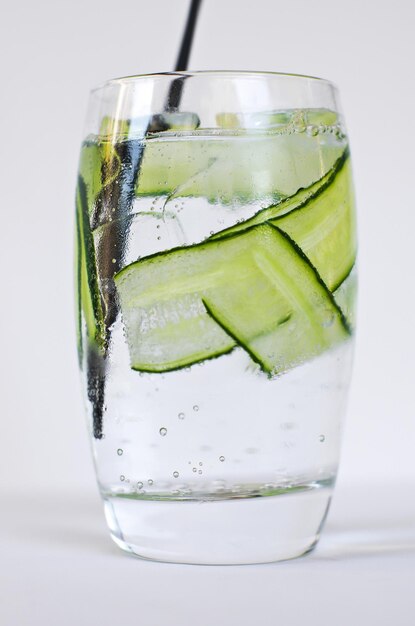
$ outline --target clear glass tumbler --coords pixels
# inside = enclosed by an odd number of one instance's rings
[[[91,93],[85,136],[81,151],[76,200],[76,246],[78,350],[97,477],[111,534],[118,546],[142,557],[166,561],[215,564],[267,562],[299,556],[314,548],[329,506],[337,470],[341,428],[350,377],[354,324],[356,229],[349,149],[335,87],[328,81],[303,76],[245,72],[188,72],[128,77],[109,81]]]

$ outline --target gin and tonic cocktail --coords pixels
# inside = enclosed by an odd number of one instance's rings
[[[92,93],[85,140],[82,144],[76,201],[78,346],[97,476],[112,536],[121,547],[147,558],[195,563],[237,563],[269,561],[301,555],[315,544],[328,508],[337,470],[341,425],[349,382],[354,322],[356,234],[349,148],[335,88],[328,82],[306,77],[259,73],[209,72],[136,77],[112,81]],[[183,93],[180,108],[166,106],[168,90],[179,86]]]

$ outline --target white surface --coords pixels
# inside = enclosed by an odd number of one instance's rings
[[[112,543],[106,531],[101,506],[94,493],[67,497],[45,493],[41,496],[18,494],[2,499],[0,585],[0,623],[5,626],[105,626],[139,624],[147,626],[211,626],[215,624],[227,626],[276,626],[354,626],[412,626],[415,622],[415,597],[413,591],[413,575],[415,568],[415,502],[412,485],[386,485],[368,488],[340,487],[319,546],[313,554],[296,560],[261,566],[198,566],[163,564],[143,561],[122,552]]]

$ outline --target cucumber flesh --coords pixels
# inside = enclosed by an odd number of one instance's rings
[[[87,337],[90,343],[102,351],[105,344],[105,327],[97,274],[94,244],[89,221],[88,211],[87,188],[81,176],[79,176],[76,194],[76,236],[77,240],[76,251],[76,260],[78,277],[77,312],[78,353],[81,361],[83,355],[82,332],[82,316],[85,321]]]
[[[288,214],[292,211],[303,208],[309,203],[314,202],[322,192],[332,184],[338,173],[343,167],[349,155],[348,150],[345,150],[339,158],[335,162],[332,168],[316,181],[307,187],[299,189],[296,193],[281,200],[277,203],[258,211],[255,215],[241,223],[236,224],[224,230],[215,233],[211,238],[214,239],[219,239],[223,236],[245,230],[248,227],[270,221]]]
[[[285,233],[276,228],[264,225],[255,228],[267,229],[264,245],[254,251],[255,266],[261,270],[254,273],[250,282],[241,277],[210,292],[204,299],[204,303],[212,318],[235,339],[268,374],[278,374],[317,355],[347,338],[349,331],[347,324],[333,297],[306,258]]]
[[[343,151],[338,142],[333,141],[321,146],[322,139],[304,134],[287,134],[281,133],[259,134],[255,132],[238,131],[234,136],[211,137],[207,140],[206,136],[153,138],[146,140],[144,155],[136,188],[136,196],[156,195],[166,195],[170,197],[204,197],[211,203],[228,204],[246,202],[277,202],[283,197],[293,195],[302,184],[308,186],[320,178],[322,174],[330,169]]]
[[[103,141],[98,143],[86,141],[82,144],[79,166],[79,174],[82,178],[86,186],[88,214],[93,228],[95,221],[99,220],[99,217],[94,215],[97,209],[97,200],[103,189],[115,181],[119,175],[121,170],[121,161],[115,146],[110,142]]]
[[[339,121],[336,113],[328,109],[312,109],[298,110],[288,109],[286,110],[280,110],[259,112],[247,114],[243,113],[227,112],[216,114],[216,122],[219,127],[225,129],[265,129],[286,128],[287,130],[297,124],[309,125],[317,127],[322,125],[333,126]]]
[[[350,328],[354,330],[356,322],[356,308],[355,304],[357,295],[358,287],[357,274],[354,268],[341,284],[333,293],[336,302],[342,311]]]
[[[241,231],[250,226],[267,221],[275,225],[288,234],[308,257],[319,273],[329,289],[334,292],[351,270],[355,261],[357,244],[356,237],[355,210],[351,174],[351,168],[348,149],[336,162],[331,170],[320,179],[308,187],[272,206],[260,211],[252,218],[213,235],[212,239],[219,239],[225,235]]]
[[[129,349],[132,368],[143,371],[161,372],[191,365],[201,360],[218,356],[240,345],[269,374],[277,373],[317,354],[347,337],[348,327],[334,300],[315,271],[295,245],[286,235],[271,225],[263,224],[219,240],[177,249],[140,260],[121,270],[115,277]]]
[[[317,193],[287,214],[278,216],[270,222],[285,232],[295,241],[317,270],[330,291],[336,290],[350,272],[355,260],[357,247],[354,197],[351,179],[351,170],[350,159],[345,158],[337,169],[330,183],[323,185]]]

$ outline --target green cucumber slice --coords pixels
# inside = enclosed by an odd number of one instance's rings
[[[343,146],[338,142],[309,136],[304,133],[296,134],[250,132],[239,131],[229,137],[225,135],[214,136],[198,135],[196,130],[194,136],[179,137],[174,135],[147,139],[136,191],[136,196],[165,195],[172,197],[205,197],[210,203],[228,204],[244,202],[278,202],[281,198],[295,193],[301,185],[309,185],[321,177],[322,172],[328,171],[342,152]]]
[[[354,268],[341,284],[333,293],[333,295],[337,303],[347,320],[349,327],[354,330],[356,322],[356,304],[358,285],[357,274]]]
[[[271,374],[281,372],[345,339],[349,331],[347,324],[333,298],[310,263],[287,235],[274,226],[263,224],[224,238],[147,257],[128,266],[116,274],[115,281],[120,301],[132,368],[142,371],[163,372],[187,366],[199,361],[226,353],[238,345],[246,350],[264,371]]]
[[[107,141],[95,142],[85,141],[82,146],[81,150],[79,166],[79,174],[82,178],[86,186],[88,213],[91,221],[94,221],[94,213],[97,199],[102,190],[116,180],[120,173],[121,167],[121,161],[115,146],[111,142]]]
[[[94,244],[89,222],[87,188],[81,176],[79,176],[76,194],[76,261],[78,278],[77,307],[77,323],[78,351],[80,362],[82,362],[83,354],[82,331],[82,318],[84,318],[88,340],[100,351],[104,350],[105,340],[105,325],[97,274]]]
[[[302,204],[294,208],[287,214],[278,216],[269,221],[285,232],[295,241],[317,270],[330,291],[336,290],[350,272],[355,260],[357,247],[355,210],[350,159],[346,158],[339,162],[330,182],[325,184],[311,197]]]
[[[276,219],[287,214],[296,209],[300,209],[304,207],[310,202],[315,201],[321,193],[325,191],[334,181],[338,173],[343,167],[349,156],[349,152],[347,148],[336,161],[331,169],[319,179],[307,187],[301,188],[294,194],[281,200],[277,203],[260,210],[252,217],[244,221],[214,234],[210,239],[219,239],[224,236],[242,231],[249,227]]]
[[[250,283],[237,280],[211,291],[204,299],[204,303],[212,318],[249,353],[252,359],[260,365],[262,370],[272,375],[281,373],[319,354],[347,338],[350,332],[346,321],[339,307],[314,268],[293,241],[282,231],[277,228],[263,225],[255,228],[267,229],[266,240],[262,248],[254,251],[254,259],[257,270]]]
[[[211,239],[219,239],[224,236],[243,230],[250,226],[268,221],[286,232],[299,246],[315,267],[330,290],[335,291],[352,269],[355,260],[357,247],[356,234],[356,221],[349,152],[347,148],[330,171],[313,184],[276,204],[260,211],[250,219],[213,235]]]

